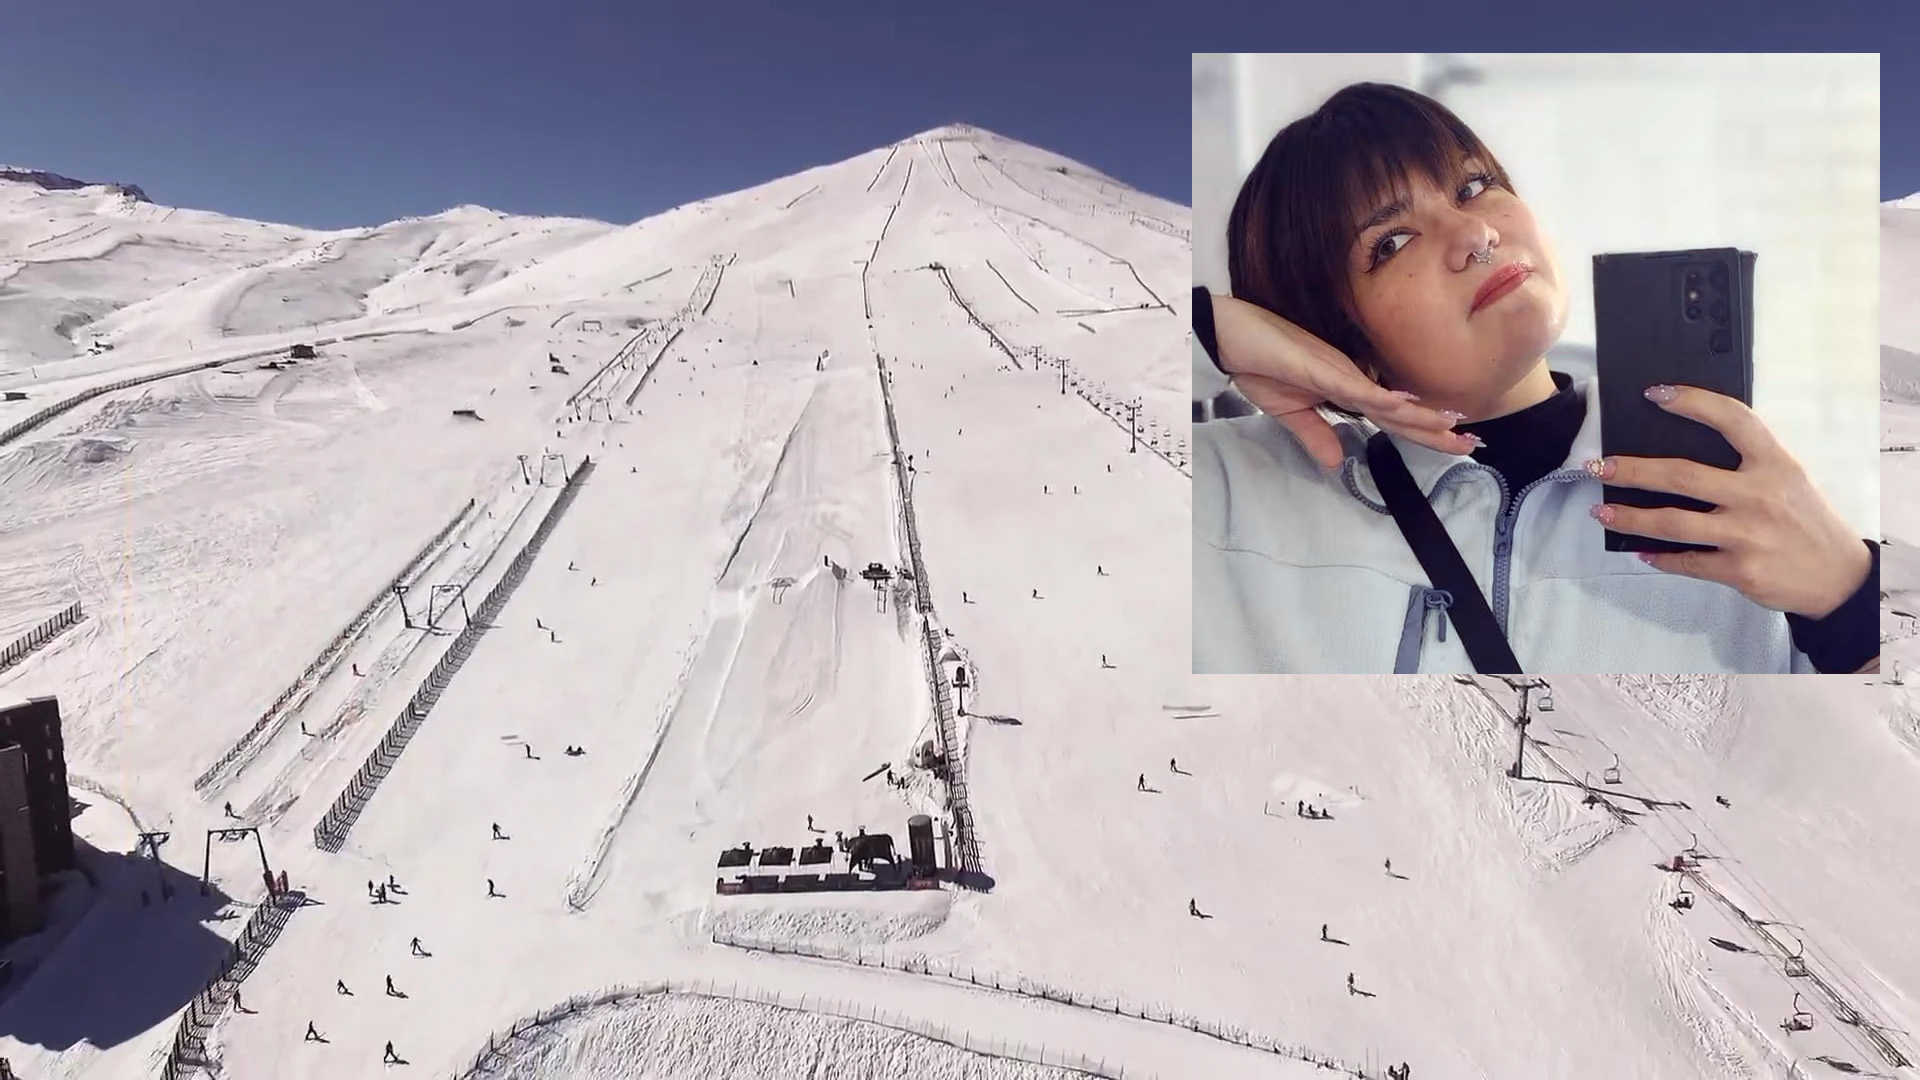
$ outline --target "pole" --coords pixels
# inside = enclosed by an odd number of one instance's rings
[[[1532,684],[1524,684],[1517,687],[1521,693],[1521,707],[1517,720],[1518,738],[1515,762],[1509,775],[1517,779],[1523,777],[1523,759],[1527,725],[1529,721],[1527,710],[1528,692],[1533,688]]]
[[[1068,376],[1067,369],[1067,361],[1063,358],[1061,364],[1061,395],[1064,396],[1067,391]]]
[[[271,877],[272,872],[264,851],[264,845],[258,829],[254,827],[249,827],[245,830],[253,834],[261,860],[264,873]]]

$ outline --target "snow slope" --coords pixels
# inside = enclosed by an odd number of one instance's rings
[[[1139,401],[1146,424],[1183,430],[1191,214],[1062,158],[976,128],[952,126],[622,227],[500,216],[476,208],[323,237],[181,212],[180,245],[230,259],[181,284],[99,270],[113,352],[49,355],[0,373],[0,388],[32,388],[0,427],[87,385],[210,359],[230,362],[106,394],[0,447],[0,610],[46,613],[79,596],[90,618],[0,680],[0,693],[60,693],[73,774],[100,791],[76,820],[101,886],[78,890],[67,932],[0,1002],[0,1050],[24,1076],[153,1075],[184,1009],[263,890],[246,844],[211,844],[213,896],[193,883],[225,805],[262,828],[268,858],[308,895],[206,1036],[220,1073],[239,1078],[373,1075],[386,1042],[420,1072],[453,1075],[530,1016],[556,1014],[497,1053],[490,1076],[1052,1076],[1067,1059],[1126,1077],[1295,1077],[1324,1070],[1136,1013],[1286,1046],[1372,1076],[1403,1060],[1427,1077],[1804,1077],[1826,1068],[1896,1076],[1873,1032],[1910,1057],[1920,1008],[1915,713],[1874,679],[1559,679],[1522,779],[1511,779],[1513,689],[1441,678],[1220,678],[1189,675],[1188,478],[1087,401]],[[969,676],[957,732],[986,888],[762,897],[714,896],[717,852],[863,828],[903,838],[909,813],[947,819],[945,787],[907,757],[939,729],[912,588],[871,589],[859,569],[912,567],[916,538],[942,667]],[[451,640],[406,624],[457,605],[431,587],[463,584],[476,605],[586,453],[597,463],[521,583],[369,800],[338,855],[315,850],[312,831]],[[84,231],[102,212],[78,192],[36,193],[21,203]],[[918,535],[905,532],[881,379],[893,404]],[[268,708],[351,623],[361,631],[277,713]],[[164,871],[130,855],[134,820],[170,834]],[[448,524],[399,605],[365,607]],[[1786,977],[1772,925],[1792,924],[1812,974]],[[318,358],[273,370],[250,352],[321,341]],[[19,306],[22,342],[60,309],[45,293]],[[1817,1022],[1811,1032],[1780,1029],[1798,989]],[[1689,878],[1655,868],[1692,844],[1705,856]],[[137,896],[163,873],[183,894],[143,910]],[[226,234],[288,238],[279,249],[223,249]],[[865,963],[746,951],[723,942],[757,942]],[[379,905],[363,892],[390,875],[405,890]],[[664,983],[682,990],[632,998],[606,988]],[[1023,985],[1078,1006],[981,987]],[[1697,906],[1667,907],[1685,881]]]

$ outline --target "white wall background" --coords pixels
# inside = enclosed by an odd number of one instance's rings
[[[1591,256],[1600,252],[1734,246],[1758,252],[1755,288],[1755,409],[1862,536],[1879,536],[1879,59],[1877,55],[1195,54],[1193,91],[1195,280],[1215,291],[1227,292],[1224,227],[1240,182],[1274,133],[1353,81],[1378,81],[1411,86],[1447,104],[1492,147],[1556,245],[1573,304],[1563,342],[1592,345]],[[1195,367],[1194,396],[1207,398],[1225,388],[1216,372]]]

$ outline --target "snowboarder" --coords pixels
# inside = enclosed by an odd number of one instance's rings
[[[570,560],[568,568],[569,571],[577,571],[577,567],[574,562],[575,561]]]
[[[492,838],[496,840],[503,839],[504,835],[500,827],[497,823],[492,823]]]
[[[313,1022],[310,1020],[304,1037],[304,1041],[323,1041]]]
[[[383,1063],[399,1063],[400,1060],[394,1050],[393,1042],[389,1041],[385,1043],[385,1051],[383,1059]]]
[[[336,980],[336,991],[338,995],[352,996],[350,991],[347,987],[343,980]]]
[[[423,956],[427,955],[421,944],[420,939],[416,936],[411,939],[410,946],[410,951],[412,955],[419,956]]]
[[[352,674],[357,677],[364,677],[363,673],[358,669],[357,662],[351,664]]]
[[[388,996],[400,996],[395,989],[391,975],[385,976],[385,991]]]
[[[493,879],[489,878],[487,881],[487,895],[490,897],[496,897],[500,895],[497,891]]]
[[[1031,595],[1033,599],[1040,599],[1037,588],[1031,589]]]

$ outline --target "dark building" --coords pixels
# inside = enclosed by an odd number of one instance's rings
[[[42,876],[72,869],[75,865],[75,850],[71,826],[71,806],[57,698],[48,695],[10,704],[0,701],[0,748],[19,747],[36,863]],[[0,805],[0,813],[9,809]]]

